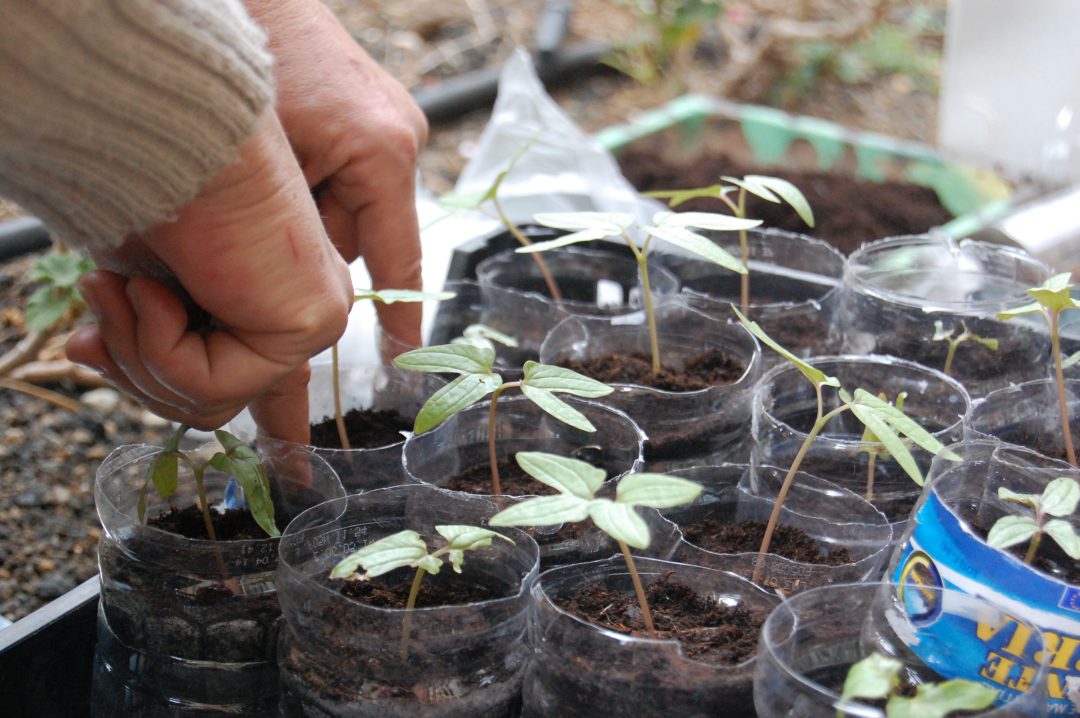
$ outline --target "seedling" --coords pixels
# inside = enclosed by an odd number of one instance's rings
[[[760,225],[760,221],[743,219],[721,214],[690,212],[678,214],[664,211],[654,215],[653,224],[637,226],[647,237],[639,248],[628,232],[634,224],[634,215],[627,213],[578,212],[536,214],[533,220],[542,225],[570,232],[565,236],[518,249],[517,252],[541,252],[577,243],[612,237],[624,239],[638,265],[642,280],[645,310],[649,331],[653,376],[662,371],[654,311],[648,273],[647,256],[652,238],[662,240],[740,274],[745,274],[747,270],[738,260],[706,237],[691,231],[690,228],[720,231],[752,228]]]
[[[619,0],[620,4],[629,5],[638,14],[635,26],[643,29],[642,33],[615,47],[605,62],[640,83],[651,84],[666,75],[669,68],[677,62],[679,56],[691,52],[696,45],[705,27],[724,12],[724,4],[716,0]]]
[[[1080,308],[1080,304],[1073,300],[1070,294],[1073,284],[1069,281],[1071,274],[1061,273],[1050,278],[1041,286],[1029,289],[1026,292],[1035,299],[1033,303],[998,313],[998,318],[1004,320],[1031,313],[1041,313],[1047,321],[1049,327],[1063,439],[1068,462],[1074,466],[1078,465],[1069,423],[1069,414],[1066,396],[1063,371],[1065,363],[1062,358],[1060,339],[1060,314],[1067,309]],[[1068,364],[1076,363],[1078,356],[1069,357]]]
[[[406,370],[430,373],[458,373],[456,378],[433,394],[421,408],[414,423],[414,433],[420,434],[437,426],[451,416],[490,395],[488,444],[493,493],[497,498],[502,495],[496,456],[496,410],[499,398],[508,388],[519,388],[522,394],[544,411],[559,420],[583,431],[594,432],[596,428],[585,415],[557,397],[555,393],[564,393],[585,398],[599,398],[614,391],[605,384],[568,369],[527,361],[523,367],[523,379],[506,383],[493,367],[496,352],[491,348],[462,343],[421,348],[399,355],[394,361],[395,365]]]
[[[668,200],[669,206],[674,207],[691,199],[707,197],[718,199],[728,206],[737,218],[746,219],[746,201],[748,193],[772,203],[787,202],[810,228],[814,227],[814,219],[811,207],[802,192],[792,183],[782,178],[760,175],[747,175],[742,178],[724,176],[720,178],[729,184],[718,184],[702,188],[683,190],[650,192],[645,195]],[[740,305],[743,312],[747,311],[750,300],[750,277],[748,272],[741,272]],[[748,227],[739,228],[739,238],[742,266],[749,268],[749,248],[747,232]],[[737,193],[738,197],[733,200],[729,195]]]
[[[916,685],[914,696],[900,695],[900,674],[904,664],[898,659],[874,652],[851,666],[842,688],[841,702],[859,699],[886,700],[885,713],[888,718],[944,718],[955,711],[979,711],[992,706],[997,697],[997,690],[972,680],[958,679]],[[841,708],[836,714],[842,718],[847,712]]]
[[[270,537],[281,536],[275,522],[268,475],[253,449],[223,429],[215,431],[215,436],[224,450],[215,453],[207,462],[178,448],[189,427],[181,425],[173,434],[155,457],[148,470],[140,494],[137,507],[139,521],[144,523],[147,507],[147,494],[151,484],[162,498],[167,499],[176,492],[178,485],[179,463],[183,462],[190,470],[196,485],[199,504],[208,536],[212,540],[218,540],[213,525],[205,488],[204,475],[208,466],[234,477],[242,490],[252,517]]]
[[[499,200],[499,191],[504,181],[521,158],[528,150],[539,134],[537,131],[514,155],[504,170],[498,173],[494,181],[485,191],[468,194],[449,194],[439,199],[441,205],[454,209],[467,210],[478,210],[487,202],[491,202],[497,218],[521,246],[526,247],[533,244],[510,219]],[[534,259],[547,287],[552,300],[558,305],[562,299],[558,286],[545,261],[538,255],[534,255]]]
[[[867,471],[867,479],[865,497],[868,502],[873,499],[873,489],[876,467],[876,462],[879,456],[884,461],[890,460],[891,456],[881,444],[878,438],[869,427],[864,427],[864,432],[859,442],[865,446],[859,451],[864,451],[868,454]],[[902,411],[904,402],[907,396],[907,392],[900,392],[894,404],[897,410]],[[883,392],[879,392],[878,398],[885,402],[887,395]]]
[[[970,331],[964,322],[960,321],[960,333],[956,334],[956,330],[953,326],[946,330],[941,319],[934,322],[935,331],[930,341],[938,342],[943,341],[949,343],[943,370],[943,374],[950,375],[956,352],[960,345],[968,341],[972,341],[982,345],[993,351],[997,351],[1000,342],[995,338],[984,338]]]
[[[370,543],[341,560],[331,571],[330,578],[363,581],[406,567],[416,568],[416,572],[408,596],[402,623],[401,660],[407,659],[411,619],[423,578],[428,574],[438,574],[445,560],[449,561],[455,573],[461,574],[466,551],[490,547],[496,537],[514,544],[513,540],[501,533],[469,525],[436,525],[435,530],[445,541],[445,545],[433,551],[429,550],[425,540],[414,530],[404,530]]]
[[[396,302],[405,302],[410,303],[431,300],[439,301],[455,298],[455,294],[451,292],[430,293],[412,290],[392,289],[384,290],[354,290],[354,302],[369,299],[387,304],[392,304]],[[346,451],[352,449],[345,426],[340,387],[340,365],[338,344],[334,343],[331,350],[332,386],[335,416],[335,424],[338,432],[340,447]]]
[[[1024,560],[1025,564],[1031,565],[1044,534],[1050,536],[1072,560],[1080,559],[1080,539],[1071,522],[1062,518],[1074,514],[1080,499],[1080,483],[1070,477],[1058,477],[1047,484],[1041,494],[1026,494],[1014,492],[1004,487],[998,488],[998,497],[1004,501],[1029,506],[1034,512],[1034,516],[1026,514],[1006,515],[997,520],[987,535],[987,544],[997,548],[1005,548],[1030,540]]]
[[[604,470],[582,461],[542,452],[520,452],[515,456],[520,467],[532,477],[558,491],[558,495],[533,497],[502,510],[490,519],[491,526],[549,526],[582,521],[588,518],[618,543],[631,577],[647,631],[655,637],[655,630],[644,589],[629,548],[646,549],[652,540],[649,527],[635,509],[640,506],[662,509],[689,503],[700,495],[702,486],[682,478],[650,473],[631,474],[619,480],[615,500],[595,497],[606,477]]]
[[[518,346],[517,340],[508,335],[483,324],[471,324],[464,329],[461,336],[451,339],[451,344],[464,344],[494,350],[496,343],[512,348]]]
[[[896,462],[915,483],[922,487],[925,479],[903,437],[934,455],[941,454],[951,460],[961,460],[898,408],[860,388],[856,388],[853,395],[844,389],[837,378],[828,376],[781,346],[765,333],[758,324],[749,320],[732,304],[733,310],[742,324],[758,339],[793,364],[815,388],[817,403],[816,418],[785,476],[768,521],[753,575],[754,582],[761,583],[764,570],[764,558],[768,551],[782,507],[795,475],[814,440],[831,420],[845,411],[850,411],[877,439]],[[823,388],[827,386],[836,389],[842,403],[828,412],[824,411]]]
[[[86,306],[75,284],[82,275],[94,268],[94,263],[89,259],[75,252],[58,252],[54,251],[47,254],[35,263],[29,275],[29,281],[41,281],[46,282],[29,297],[26,308],[27,328],[33,331],[46,331],[66,317],[77,316]]]

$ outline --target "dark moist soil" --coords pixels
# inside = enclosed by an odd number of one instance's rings
[[[334,580],[335,584],[341,583],[340,594],[361,603],[381,608],[402,609],[406,607],[411,585],[411,577],[409,582],[385,582],[377,578],[363,581],[353,580]],[[503,598],[505,594],[495,591],[491,586],[450,582],[441,584],[425,581],[417,595],[416,608],[421,608],[460,605]]]
[[[685,367],[679,372],[663,369],[659,374],[653,375],[650,356],[644,353],[624,354],[613,354],[579,360],[566,360],[557,362],[559,366],[573,370],[597,380],[607,383],[636,384],[666,391],[697,391],[711,386],[731,384],[738,380],[746,370],[745,364],[731,358],[719,350],[711,350],[688,361]]]
[[[694,592],[691,588],[667,578],[662,578],[646,588],[647,599],[658,637],[677,640],[682,644],[684,655],[695,660],[716,665],[736,665],[755,655],[758,635],[765,616],[742,606],[722,606]],[[638,637],[648,637],[634,592],[623,592],[593,584],[584,586],[572,595],[555,599],[561,608],[596,625]]]
[[[618,159],[624,174],[639,191],[685,189],[710,186],[719,182],[722,175],[740,177],[750,174],[769,174],[789,180],[804,193],[814,213],[815,227],[810,229],[786,203],[771,203],[755,197],[747,197],[747,216],[763,220],[764,226],[808,234],[828,242],[848,255],[867,242],[891,236],[921,233],[951,220],[953,216],[940,202],[932,189],[898,182],[869,182],[821,172],[797,172],[747,165],[725,155],[706,155],[694,159],[693,163],[674,165],[658,149],[647,147],[623,153]],[[730,209],[719,200],[705,198],[688,201],[675,207],[676,211],[700,211],[730,213]]]
[[[724,523],[712,518],[707,518],[682,527],[687,541],[701,548],[718,553],[735,553],[758,552],[767,523],[759,521],[746,521],[735,524]],[[824,553],[813,538],[800,528],[778,525],[775,530],[770,545],[769,552],[791,560],[803,563],[835,566],[851,563],[853,560],[847,548],[839,547],[828,553]]]
[[[148,525],[164,531],[194,539],[209,540],[202,511],[198,506],[192,505],[185,508],[172,507],[168,510],[146,520]],[[211,520],[218,541],[255,540],[267,538],[267,534],[258,524],[248,511],[236,509],[228,509],[223,512],[211,511]]]
[[[531,477],[511,458],[502,458],[497,463],[502,493],[511,496],[524,496],[554,494],[553,489]],[[492,494],[492,486],[490,466],[487,462],[467,469],[449,479],[442,488],[475,494],[488,495]]]
[[[395,410],[352,409],[344,417],[346,432],[351,448],[371,449],[391,445],[405,440],[400,432],[411,430],[413,422]],[[329,449],[342,449],[336,423],[332,417],[326,420],[311,426],[311,442],[313,446]]]

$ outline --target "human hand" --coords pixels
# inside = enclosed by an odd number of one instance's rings
[[[232,165],[217,175],[171,222],[162,223],[113,251],[94,254],[102,269],[84,276],[80,288],[99,323],[77,330],[66,345],[70,359],[90,365],[164,417],[203,429],[220,427],[248,404],[262,432],[279,439],[308,444],[307,359],[335,342],[345,329],[353,292],[347,266],[329,242],[309,192],[277,118],[268,110]],[[191,329],[185,294],[214,319],[208,328]]]
[[[346,262],[362,256],[371,275],[373,288],[421,289],[419,228],[415,208],[415,173],[417,156],[427,137],[427,122],[407,91],[365,53],[320,0],[246,0],[249,13],[269,34],[278,95],[277,111],[309,186],[314,189],[326,230]],[[379,304],[377,309],[383,330],[410,347],[420,345],[420,303]]]

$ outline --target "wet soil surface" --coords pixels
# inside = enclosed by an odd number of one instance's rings
[[[395,410],[366,410],[354,409],[347,412],[343,418],[350,447],[368,449],[391,445],[405,440],[400,432],[412,430],[413,421],[405,417]],[[311,426],[311,442],[313,446],[329,449],[343,449],[335,420],[331,418],[327,420]]]
[[[728,524],[709,518],[682,527],[686,540],[701,548],[718,553],[732,553],[755,552],[759,550],[766,526],[765,522],[749,521],[736,524]],[[776,527],[771,540],[769,552],[791,560],[809,564],[842,565],[852,563],[852,557],[846,548],[841,547],[827,553],[822,551],[813,538],[798,528],[781,525]]]
[[[580,360],[560,361],[559,365],[606,383],[636,384],[666,391],[696,391],[710,386],[732,384],[745,373],[746,365],[731,358],[719,350],[712,350],[693,358],[679,371],[663,369],[657,374],[652,373],[651,358],[645,354],[614,354]]]

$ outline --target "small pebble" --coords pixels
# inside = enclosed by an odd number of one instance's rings
[[[84,393],[80,397],[80,401],[101,414],[108,414],[113,412],[119,403],[120,399],[120,395],[116,390],[105,387],[100,387]]]

